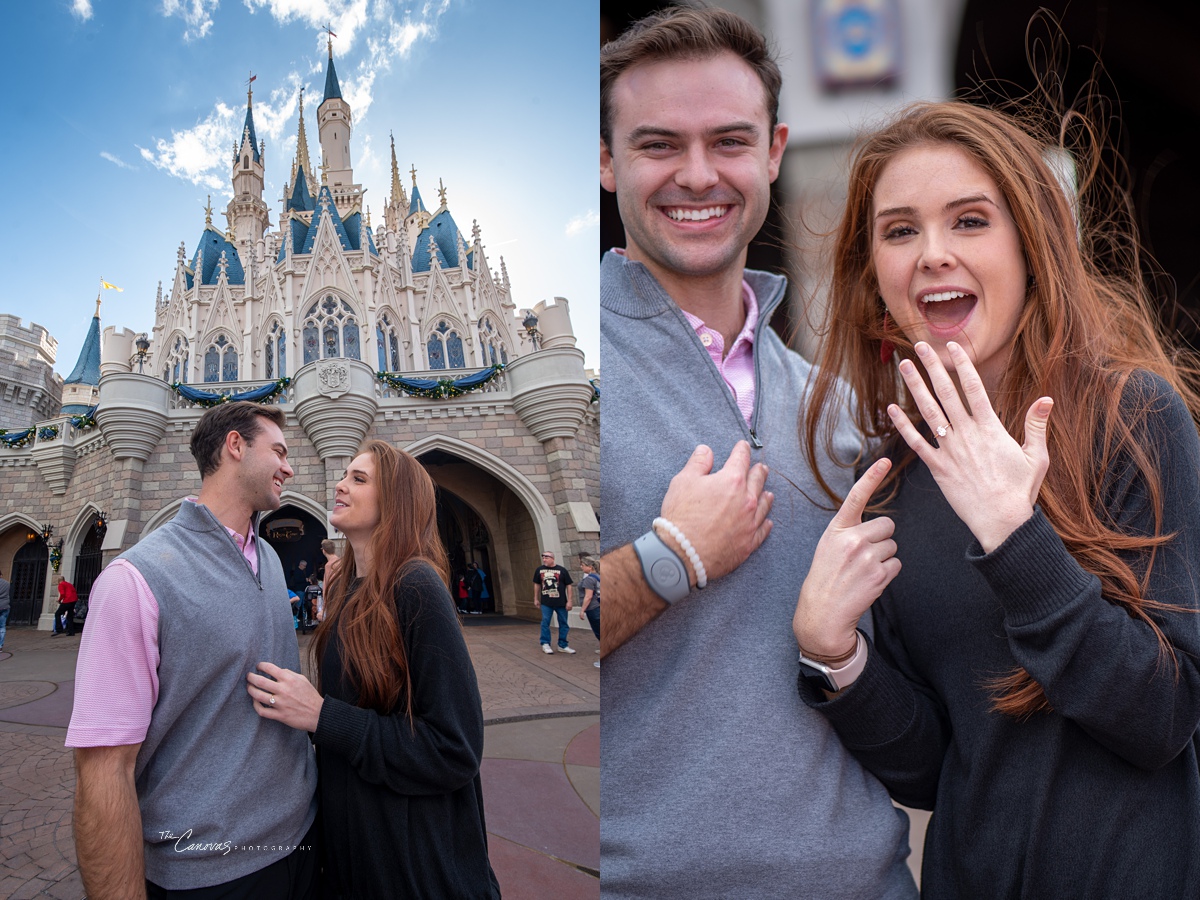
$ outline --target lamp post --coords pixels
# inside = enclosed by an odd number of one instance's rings
[[[522,324],[533,345],[533,349],[536,353],[538,349],[538,341],[540,337],[540,333],[538,329],[538,318],[530,309],[522,322]]]
[[[139,370],[139,374],[143,374],[145,360],[148,354],[150,343],[147,334],[143,332],[136,337],[135,344],[137,351],[137,355]]]

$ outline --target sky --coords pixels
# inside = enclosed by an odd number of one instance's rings
[[[436,207],[439,178],[445,185],[450,211],[468,243],[477,219],[489,264],[496,270],[504,258],[518,310],[559,295],[568,299],[575,332],[589,368],[599,367],[598,217],[595,166],[595,131],[598,118],[598,18],[594,4],[529,0],[42,0],[5,7],[10,33],[0,161],[7,176],[8,212],[0,222],[7,271],[0,310],[43,325],[59,343],[55,370],[66,377],[74,366],[92,318],[101,277],[124,291],[104,290],[100,324],[151,331],[157,286],[170,291],[180,242],[190,260],[204,227],[206,198],[211,194],[215,227],[225,230],[233,150],[245,119],[247,79],[253,74],[256,135],[266,142],[266,199],[275,231],[296,148],[298,92],[305,87],[305,126],[313,165],[321,162],[315,111],[325,84],[327,24],[334,33],[333,54],[343,96],[352,108],[351,159],[377,229],[390,191],[390,134],[408,193],[414,165],[423,199]]]

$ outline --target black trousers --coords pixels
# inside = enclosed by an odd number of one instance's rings
[[[55,623],[54,630],[58,632],[65,630],[68,635],[72,637],[75,633],[74,615],[75,603],[68,604],[61,601],[55,613]]]
[[[147,900],[319,900],[318,877],[317,824],[315,820],[301,843],[291,854],[258,871],[226,883],[196,889],[170,890],[146,880]]]

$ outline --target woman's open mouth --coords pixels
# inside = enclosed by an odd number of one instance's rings
[[[926,294],[920,298],[919,307],[923,316],[932,329],[939,331],[952,331],[958,329],[970,315],[977,302],[977,296],[966,291],[951,290]]]

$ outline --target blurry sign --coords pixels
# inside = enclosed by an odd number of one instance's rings
[[[812,35],[818,80],[825,89],[832,90],[854,87],[888,85],[899,76],[901,51],[900,17],[898,0],[813,0],[813,22]]]

